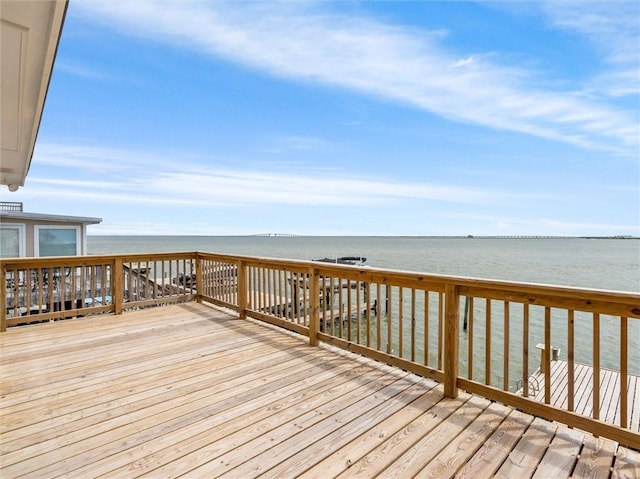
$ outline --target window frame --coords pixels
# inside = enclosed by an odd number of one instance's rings
[[[41,230],[75,230],[76,249],[74,256],[81,256],[83,236],[83,230],[81,226],[77,225],[34,225],[34,242],[33,244],[35,257],[41,257],[40,250],[40,234]]]
[[[0,229],[18,229],[18,258],[26,257],[26,228],[25,224],[19,223],[12,223],[2,222],[0,225]],[[13,256],[9,257],[0,255],[3,259],[14,258]]]

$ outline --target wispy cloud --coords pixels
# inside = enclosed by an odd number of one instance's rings
[[[279,77],[345,88],[406,103],[453,120],[524,133],[591,148],[629,155],[637,154],[638,122],[633,113],[603,101],[584,96],[580,88],[570,91],[543,90],[535,82],[537,74],[521,67],[499,64],[488,56],[472,56],[475,52],[454,51],[440,32],[425,32],[384,23],[370,18],[358,18],[330,11],[331,4],[322,2],[279,2],[277,8],[262,2],[176,2],[97,2],[92,0],[78,3],[92,19],[100,19],[118,27],[128,34],[146,35],[156,41],[166,41],[247,65]],[[580,19],[566,16],[564,22],[556,20],[557,24],[568,27],[580,23]],[[629,88],[628,83],[614,88],[619,92]],[[615,57],[624,57],[628,51],[622,48]],[[595,21],[591,31],[597,32]]]
[[[638,2],[617,0],[606,2],[584,1],[567,1],[547,0],[541,4],[548,19],[554,27],[564,29],[585,36],[602,56],[607,69],[590,80],[587,85],[591,93],[607,95],[615,97],[640,94],[640,27],[638,19],[640,14],[640,6]]]
[[[107,148],[96,146],[65,145],[48,143],[38,143],[34,153],[39,164],[44,165],[63,168],[71,168],[81,170],[87,174],[102,175],[117,172],[126,173],[134,169],[138,169],[142,167],[151,168],[154,161],[158,160],[158,155],[153,155],[146,152],[138,151],[134,152],[115,148]]]
[[[71,200],[82,198],[109,203],[169,203],[208,207],[264,205],[268,204],[373,206],[408,200],[443,202],[475,205],[482,204],[499,204],[521,200],[531,196],[512,192],[449,184],[436,184],[367,177],[333,169],[288,165],[286,170],[277,170],[278,165],[265,165],[207,166],[206,162],[183,164],[157,153],[68,146],[41,144],[36,162],[51,167],[74,167],[74,179],[52,179],[31,175],[29,182],[30,195],[50,195]]]
[[[85,65],[73,64],[68,62],[62,61],[56,61],[56,70],[57,70],[77,76],[92,79],[106,80],[110,80],[113,78],[110,75],[93,67],[90,67]]]
[[[471,213],[455,213],[447,212],[442,215],[449,219],[454,218],[469,223],[479,222],[484,224],[493,225],[489,230],[497,231],[495,234],[507,234],[538,235],[542,231],[550,231],[554,235],[579,236],[589,232],[594,235],[613,235],[623,233],[636,235],[640,234],[640,230],[636,224],[620,224],[596,222],[569,221],[547,217],[532,217],[528,218],[493,214],[486,215]]]

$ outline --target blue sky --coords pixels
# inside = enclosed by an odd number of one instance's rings
[[[25,211],[101,217],[104,223],[90,228],[90,234],[223,234],[287,233],[321,235],[640,235],[640,34],[638,1],[523,2],[239,1],[235,2],[71,0],[31,168],[25,186],[15,193],[1,192],[5,200],[25,202]]]

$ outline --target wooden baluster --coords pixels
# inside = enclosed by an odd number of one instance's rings
[[[329,334],[328,325],[326,317],[326,311],[327,307],[326,300],[327,297],[326,292],[326,283],[327,279],[326,276],[322,276],[319,285],[320,307],[319,314],[321,318],[321,322],[320,331]]]
[[[424,293],[424,365],[429,366],[429,357],[430,345],[429,341],[430,335],[429,328],[430,330],[430,295],[429,291],[425,290]]]
[[[286,278],[286,271],[283,269],[278,269],[278,291],[280,295],[280,317],[284,318],[286,311],[287,303],[286,296],[287,298],[286,287],[286,283],[284,279]]]
[[[552,353],[551,338],[551,310],[549,306],[545,307],[544,332],[544,336],[545,348],[543,354],[544,362],[543,367],[545,378],[545,403],[550,405],[551,399],[551,357]]]
[[[510,305],[508,301],[504,301],[504,322],[503,326],[504,330],[503,355],[503,390],[508,392],[509,388],[509,348],[510,336],[509,332],[510,322]]]
[[[380,351],[382,347],[382,334],[381,316],[382,312],[381,291],[381,284],[376,282],[376,349]]]
[[[77,277],[77,267],[73,265],[70,269],[70,281],[71,279],[70,289],[71,309],[77,309],[78,292]]]
[[[136,287],[134,282],[133,265],[132,263],[128,263],[127,268],[128,297],[127,299],[131,302],[134,301],[137,296],[136,293]],[[85,269],[83,266],[81,273],[81,281],[83,289],[87,288],[86,287]]]
[[[438,295],[438,343],[438,364],[437,368],[440,370],[443,370],[443,354],[444,332],[445,303],[445,298],[444,293],[440,292]]]
[[[628,321],[627,317],[621,317],[620,320],[620,397],[620,426],[624,428],[629,428],[628,413]]]
[[[491,300],[487,298],[486,300],[485,321],[485,384],[490,385],[491,383],[491,334],[492,306]]]
[[[362,285],[358,279],[356,282],[356,287],[355,291],[356,297],[356,307],[355,316],[357,320],[356,325],[356,335],[358,344],[362,344],[361,331],[361,290],[360,286]]]
[[[400,358],[403,357],[404,351],[404,289],[402,286],[398,288],[398,352],[397,356]]]
[[[594,368],[593,373],[593,419],[600,419],[600,317],[599,313],[593,313],[593,364]]]
[[[338,290],[338,309],[339,331],[339,337],[342,338],[344,337],[343,324],[343,290],[342,285],[343,279],[339,277],[337,278]]]
[[[473,379],[473,351],[474,329],[474,297],[467,297],[468,301],[467,303],[468,307],[468,329],[467,327],[468,335],[468,374],[467,372],[468,379]]]
[[[64,313],[66,310],[66,292],[67,288],[66,284],[65,267],[61,266],[59,269],[59,283],[58,283],[60,299],[60,310],[62,313],[62,317],[67,317]]]
[[[300,324],[307,325],[309,310],[309,300],[308,296],[310,292],[308,287],[308,283],[311,279],[307,274],[303,274],[302,277],[303,280],[302,285],[302,303],[301,314],[299,315],[298,322]]]
[[[398,352],[397,357],[403,357],[403,349],[404,344],[403,339],[404,333],[403,328],[404,318],[403,313],[404,291],[404,287],[399,287],[398,300]]]
[[[3,285],[0,289],[0,304],[3,306],[0,309],[0,332],[5,332],[7,328],[7,289],[5,285],[7,280],[6,267],[3,265],[0,269],[0,285]],[[28,303],[25,307],[29,308]],[[16,281],[16,278],[13,279]]]
[[[523,396],[528,398],[529,394],[529,305],[525,303],[523,306],[523,334],[522,338],[523,346],[523,375],[522,379],[523,389]]]
[[[351,300],[352,302],[351,293],[351,280],[344,280],[344,284],[346,284],[346,311],[345,316],[347,320],[347,340],[350,341],[352,340],[352,336],[351,313]]]
[[[411,288],[411,348],[410,357],[411,361],[415,362],[416,358],[416,290],[413,288]]]
[[[392,332],[393,312],[392,301],[392,295],[393,291],[390,285],[386,284],[385,286],[386,290],[386,303],[385,308],[387,312],[387,346],[386,350],[387,354],[392,354],[392,341],[393,337]]]
[[[457,286],[448,283],[445,287],[445,320],[444,343],[444,396],[451,398],[455,398],[458,394],[457,382],[459,362],[459,308],[460,298]]]
[[[260,282],[259,286],[260,296],[260,308],[261,312],[265,313],[266,303],[266,299],[265,286],[266,282],[265,277],[265,269],[264,267],[260,267]]]
[[[55,304],[54,297],[54,277],[53,268],[49,267],[47,270],[47,274],[48,282],[47,280],[48,292],[48,310],[50,313],[54,311],[55,307],[54,302]]]
[[[568,386],[568,411],[574,411],[575,385],[575,376],[574,378],[575,370],[574,361],[575,357],[574,328],[575,324],[574,311],[569,309],[568,314]]]
[[[309,308],[309,342],[310,346],[318,346],[319,342],[318,331],[319,333],[319,276],[317,268],[309,268]]]

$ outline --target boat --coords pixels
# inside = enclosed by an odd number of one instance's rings
[[[347,265],[363,266],[366,261],[366,257],[358,256],[343,256],[345,257],[329,258],[325,257],[325,258],[313,260],[315,261],[329,263]]]

